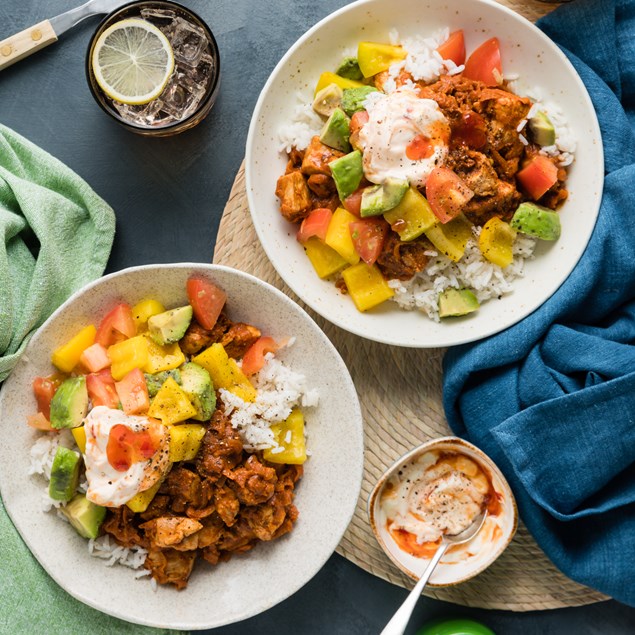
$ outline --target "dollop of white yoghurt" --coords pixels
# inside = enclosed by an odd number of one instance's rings
[[[363,167],[366,178],[373,183],[381,184],[389,177],[408,180],[413,186],[424,187],[429,175],[435,167],[442,165],[448,153],[448,141],[450,137],[450,128],[449,123],[436,102],[430,99],[422,99],[412,90],[402,89],[380,97],[373,93],[372,98],[365,102],[370,120],[360,129],[359,142],[363,149]],[[431,156],[414,160],[407,157],[406,151],[409,144],[419,135],[425,137],[434,148]]]
[[[165,426],[144,416],[128,415],[117,409],[111,409],[104,406],[97,406],[90,411],[84,422],[86,437],[86,447],[84,457],[88,487],[86,494],[87,499],[100,506],[116,507],[124,504],[141,491],[148,489],[164,474],[168,466],[169,432]],[[111,428],[121,423],[136,432],[154,427],[159,434],[160,444],[154,456],[147,460],[134,462],[126,472],[116,470],[108,461],[107,449]]]
[[[433,453],[425,453],[422,457],[406,465],[389,481],[390,487],[382,496],[381,503],[385,516],[393,529],[402,529],[414,535],[419,544],[436,541],[444,534],[453,535],[458,534],[469,526],[482,510],[488,488],[488,483],[484,475],[473,462],[466,460],[462,461],[473,474],[469,475],[458,469],[450,462],[439,458]]]

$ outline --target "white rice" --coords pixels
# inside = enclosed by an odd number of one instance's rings
[[[97,558],[103,559],[105,565],[110,567],[119,564],[137,570],[134,577],[139,578],[150,575],[150,571],[143,567],[148,551],[140,546],[134,546],[129,548],[119,545],[110,535],[106,534],[102,536],[88,541],[88,550],[90,555]]]
[[[392,300],[405,310],[421,310],[434,320],[439,322],[438,307],[438,296],[444,289],[468,287],[474,291],[479,302],[511,293],[513,280],[523,275],[524,260],[533,257],[536,239],[518,234],[513,247],[514,261],[504,269],[487,261],[482,255],[476,242],[481,228],[473,227],[475,238],[468,242],[465,254],[459,263],[455,263],[445,256],[432,252],[427,268],[407,281],[391,280],[387,283],[396,291]],[[434,82],[443,74],[453,75],[464,71],[464,65],[458,66],[450,60],[443,60],[436,49],[449,37],[450,28],[442,28],[428,37],[401,38],[395,29],[389,31],[389,42],[394,45],[401,44],[408,53],[406,59],[390,66],[383,89],[386,94],[398,89],[396,81],[402,69],[411,74],[415,81]],[[508,82],[508,88],[515,94],[528,97],[534,102],[526,118],[521,121],[517,128],[520,143],[529,144],[524,132],[529,120],[542,110],[555,127],[556,139],[555,145],[541,148],[540,153],[557,159],[560,166],[565,167],[573,163],[576,143],[561,107],[546,99],[538,87],[524,85],[516,74],[507,74],[504,79]],[[291,123],[281,128],[282,149],[288,152],[294,146],[300,149],[306,148],[312,136],[318,134],[324,122],[312,109],[310,96],[298,92],[299,105],[295,107]],[[384,98],[383,92],[371,92],[363,104],[370,111],[376,102]],[[408,79],[402,88],[416,89],[416,85]]]
[[[570,129],[566,118],[561,108],[552,101],[545,99],[543,91],[538,86],[526,86],[520,79],[516,78],[508,82],[508,88],[517,95],[527,97],[534,102],[526,117],[519,126],[519,132],[526,123],[539,112],[545,113],[554,127],[556,135],[555,145],[542,147],[539,153],[556,158],[561,167],[569,166],[573,161],[576,148],[576,140]],[[522,142],[524,137],[519,134]]]
[[[272,452],[277,453],[285,450],[275,442],[271,425],[284,421],[289,415],[294,407],[312,407],[318,404],[319,396],[317,390],[308,388],[306,377],[290,369],[272,354],[268,353],[265,357],[266,363],[261,371],[254,376],[254,384],[257,389],[257,396],[255,402],[246,402],[235,394],[223,389],[219,391],[225,408],[225,412],[230,419],[232,426],[237,430],[246,449],[252,451],[273,448]]]
[[[440,321],[438,310],[438,295],[447,288],[471,288],[480,303],[493,298],[499,298],[512,291],[512,283],[515,278],[522,277],[525,260],[532,258],[536,240],[518,233],[513,248],[514,259],[512,263],[504,269],[491,263],[483,258],[477,244],[480,227],[473,227],[474,238],[469,240],[463,257],[457,264],[444,255],[433,251],[428,252],[430,259],[426,268],[408,281],[391,280],[387,283],[395,292],[393,299],[400,307],[409,310],[419,310],[435,321]]]
[[[301,150],[306,148],[309,145],[311,138],[320,132],[324,124],[322,119],[319,114],[314,111],[312,107],[312,100],[309,94],[298,91],[295,96],[296,102],[293,109],[293,114],[291,118],[291,122],[280,129],[280,151],[287,153],[291,151],[293,146]]]

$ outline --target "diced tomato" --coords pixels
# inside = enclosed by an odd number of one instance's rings
[[[187,294],[197,322],[205,329],[210,330],[214,327],[223,308],[227,298],[226,293],[207,279],[195,276],[191,276],[187,282]]]
[[[359,131],[369,120],[369,115],[366,110],[362,110],[353,114],[351,118],[350,125],[350,135],[360,132]]]
[[[115,383],[115,389],[121,403],[123,410],[126,414],[135,414],[148,411],[150,404],[150,400],[146,381],[143,373],[139,368],[135,368],[119,381]]]
[[[31,427],[40,430],[47,431],[51,431],[56,430],[51,425],[48,419],[41,411],[33,415],[29,415],[27,418],[27,424]]]
[[[474,192],[466,185],[458,175],[448,168],[437,167],[430,174],[426,182],[426,197],[435,215],[443,225],[458,216],[467,202],[474,196]]]
[[[463,143],[473,149],[479,149],[486,145],[487,141],[487,124],[484,118],[476,112],[470,110],[462,113],[461,118],[454,126],[452,132],[452,141],[455,145]]]
[[[406,157],[412,161],[418,161],[430,157],[434,152],[434,147],[429,138],[421,134],[414,137],[406,147]]]
[[[360,217],[360,212],[362,196],[365,186],[359,188],[346,198],[342,203],[345,209],[355,216]]]
[[[369,265],[373,265],[381,253],[390,225],[381,217],[374,217],[352,222],[349,225],[351,236],[355,249],[363,261]]]
[[[264,356],[268,353],[275,353],[280,347],[273,338],[266,336],[258,339],[245,353],[242,360],[242,371],[245,375],[250,376],[261,370],[265,362]]]
[[[128,304],[122,303],[112,309],[103,319],[97,331],[95,338],[96,342],[107,348],[111,345],[132,337],[136,335],[136,328],[131,308]]]
[[[83,351],[80,357],[80,363],[90,372],[97,372],[112,365],[107,353],[107,349],[99,343],[95,343]]]
[[[458,30],[451,33],[446,41],[437,48],[438,52],[444,60],[451,60],[458,66],[465,64],[466,52],[463,30]]]
[[[325,240],[328,227],[333,215],[332,211],[327,208],[318,208],[311,211],[307,218],[303,221],[297,234],[297,240],[302,243],[306,242],[311,236],[316,236],[323,241]]]
[[[474,80],[481,81],[488,85],[497,85],[501,83],[502,79],[502,67],[499,42],[498,38],[494,37],[486,41],[473,52],[466,61],[463,73],[464,77]]]
[[[539,200],[557,181],[558,168],[550,159],[542,155],[536,155],[524,168],[517,173],[517,178],[521,186],[533,200]]]
[[[117,424],[111,428],[109,435],[106,451],[109,464],[116,470],[123,472],[127,471],[133,463],[140,461],[147,460],[153,456],[157,450],[159,445],[149,429],[135,431],[123,424]]]
[[[36,398],[38,410],[47,420],[50,418],[50,406],[51,400],[62,381],[61,377],[55,375],[47,377],[36,377],[34,380],[32,385],[35,398]]]
[[[109,369],[105,369],[97,373],[92,373],[86,376],[86,385],[89,396],[92,402],[93,407],[101,405],[111,408],[117,408],[119,404],[119,399],[115,387],[115,383]]]

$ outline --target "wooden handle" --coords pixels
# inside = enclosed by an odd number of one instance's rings
[[[0,41],[0,70],[7,68],[16,62],[57,41],[57,37],[48,19],[41,22],[10,37]]]

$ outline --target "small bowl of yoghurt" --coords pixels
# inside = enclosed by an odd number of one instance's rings
[[[437,565],[428,584],[432,586],[451,586],[470,579],[492,564],[510,543],[516,531],[518,515],[514,496],[505,478],[493,461],[473,444],[457,437],[444,437],[427,442],[405,454],[383,474],[370,495],[368,509],[371,526],[380,545],[396,566],[417,581],[441,544],[444,535],[455,535],[468,528],[482,511],[487,511],[485,522],[475,537],[470,542],[450,547]]]

